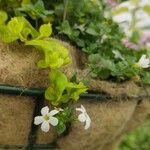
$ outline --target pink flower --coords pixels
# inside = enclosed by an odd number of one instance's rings
[[[112,6],[112,8],[117,6],[117,4],[118,4],[116,0],[106,0],[106,2],[111,8]]]
[[[146,31],[142,33],[141,36],[140,40],[140,44],[144,46],[145,45],[150,42],[150,31]]]
[[[122,41],[124,45],[128,48],[130,48],[136,50],[140,49],[140,48],[139,44],[134,43],[130,41],[127,39],[123,39]]]

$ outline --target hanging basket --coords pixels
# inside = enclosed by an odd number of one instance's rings
[[[52,127],[48,133],[43,133],[40,129],[33,125],[33,118],[38,115],[45,102],[44,101],[44,93],[45,89],[48,85],[47,81],[47,70],[37,68],[36,65],[37,61],[43,56],[30,47],[26,47],[19,43],[14,43],[9,45],[0,43],[0,115],[0,149],[6,148],[13,149],[21,148],[40,149],[53,149],[70,150],[82,149],[91,150],[95,149],[102,150],[111,150],[116,147],[123,135],[135,128],[145,120],[150,113],[150,107],[149,96],[148,94],[150,91],[149,87],[140,87],[131,81],[121,84],[104,81],[89,79],[89,93],[81,95],[79,102],[77,103],[75,107],[80,106],[81,102],[87,109],[87,111],[92,120],[91,128],[85,131],[82,125],[75,120],[63,135],[59,136]],[[74,64],[64,68],[64,72],[68,75],[68,77],[72,75],[74,71],[79,73],[79,76],[84,77],[83,75],[84,71],[83,66],[84,59],[79,52],[67,44],[64,45],[68,47]]]

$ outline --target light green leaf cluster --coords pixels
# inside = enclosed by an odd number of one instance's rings
[[[0,11],[0,19],[1,17],[0,21],[0,25],[3,24],[5,24],[5,21],[7,21],[8,17],[6,12],[4,11]]]
[[[79,84],[73,83],[68,81],[66,76],[61,72],[57,70],[51,70],[50,74],[49,75],[50,85],[46,91],[45,94],[46,99],[47,99],[55,106],[57,106],[63,103],[67,103],[70,100],[77,101],[79,98],[80,94],[86,92],[87,89],[85,85],[81,82]]]
[[[32,26],[24,17],[15,17],[11,19],[7,24],[8,25],[2,24],[0,26],[0,39],[5,42],[8,43],[15,41],[20,39],[22,42],[26,42],[28,39],[29,34],[32,38],[33,38],[37,37],[39,34]]]
[[[50,85],[46,91],[45,94],[45,98],[50,101],[51,104],[55,106],[59,105],[63,103],[67,103],[70,99],[71,100],[77,101],[79,99],[79,95],[87,90],[83,83],[76,84],[76,83],[69,82],[65,74],[59,71],[59,68],[71,62],[68,51],[62,44],[62,43],[55,39],[50,38],[50,37],[52,33],[52,27],[50,23],[46,24],[43,24],[39,29],[39,31],[35,30],[29,22],[23,17],[13,17],[6,25],[1,23],[0,28],[0,39],[4,42],[10,43],[11,42],[18,40],[20,40],[26,44],[24,45],[32,46],[40,50],[44,53],[44,58],[38,62],[38,67],[41,68],[49,68],[50,70],[49,77]],[[6,18],[5,14],[4,17],[3,22],[5,22]]]
[[[60,68],[62,66],[67,64],[71,62],[70,58],[68,57],[69,53],[68,55],[68,51],[58,40],[47,38],[49,39],[45,39],[44,41],[40,39],[37,39],[26,42],[26,45],[30,45],[34,46],[38,48],[44,52],[45,57],[44,59],[39,61],[38,63],[38,67],[42,68],[46,68],[49,67],[53,69]]]

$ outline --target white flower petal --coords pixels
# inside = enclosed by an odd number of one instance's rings
[[[91,123],[91,120],[89,116],[87,115],[85,127],[85,131],[86,130],[90,127]]]
[[[138,63],[141,68],[146,68],[150,67],[150,59],[145,57],[147,56],[146,55],[142,55]]]
[[[86,110],[82,104],[81,105],[81,109],[84,111],[82,112],[86,112]]]
[[[50,128],[49,122],[48,121],[44,121],[41,126],[41,130],[45,132],[48,132]]]
[[[41,116],[36,116],[34,119],[34,124],[37,125],[41,124],[44,120],[45,119]]]
[[[113,16],[113,20],[118,23],[122,23],[125,22],[129,24],[130,24],[132,20],[132,16],[129,12],[125,12],[120,14],[119,14],[115,16]]]
[[[83,113],[87,111],[86,110],[82,104],[81,103],[81,107],[80,108],[76,108],[76,111],[79,111]]]
[[[50,117],[49,122],[51,125],[56,126],[57,126],[58,122],[58,119],[55,117]]]
[[[82,113],[78,116],[78,120],[81,122],[85,122],[86,121],[86,117],[84,113]]]
[[[41,113],[43,116],[49,113],[49,109],[47,105],[45,108],[44,106],[41,110]]]
[[[53,116],[57,114],[58,113],[60,112],[57,110],[53,110],[49,112],[49,116]]]
[[[83,110],[80,108],[76,108],[76,111],[79,111],[83,113]]]

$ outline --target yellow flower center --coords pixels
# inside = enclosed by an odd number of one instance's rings
[[[44,118],[47,122],[49,120],[49,116],[47,115],[45,115]]]

